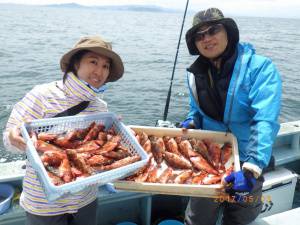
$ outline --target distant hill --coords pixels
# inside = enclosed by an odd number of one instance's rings
[[[115,6],[111,5],[103,6],[86,6],[74,3],[68,3],[64,4],[53,4],[43,6],[45,7],[50,7],[69,8],[90,8],[102,10],[106,10],[123,11],[139,11],[158,12],[181,12],[181,10],[166,8],[154,5],[121,5]]]
[[[110,10],[127,11],[141,11],[158,12],[179,12],[179,10],[172,9],[166,8],[161,7],[153,5],[121,5],[119,6],[96,6],[94,7],[99,9],[106,10]]]
[[[85,6],[75,3],[66,3],[64,4],[54,4],[42,5],[38,5],[41,6],[50,7],[65,8],[87,8],[87,6]]]

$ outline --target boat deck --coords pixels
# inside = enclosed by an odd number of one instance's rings
[[[299,225],[300,217],[300,207],[293,209],[288,211],[276,214],[266,217],[257,219],[253,222],[248,225],[281,225],[285,224],[292,225]]]
[[[98,199],[98,210],[97,215],[101,220],[98,225],[116,224],[122,221],[132,221],[142,225],[151,225],[151,194],[143,193],[126,192],[120,191],[117,193],[113,193],[109,191],[103,186],[99,188]],[[18,203],[18,201],[14,201],[12,207],[4,214],[0,215],[0,225],[25,225],[25,212]]]

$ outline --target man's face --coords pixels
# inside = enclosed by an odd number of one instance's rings
[[[214,24],[212,25],[205,25],[200,28],[195,34],[195,44],[201,54],[205,57],[209,59],[213,59],[217,57],[222,54],[225,50],[227,46],[228,42],[227,33],[223,25],[221,24]]]

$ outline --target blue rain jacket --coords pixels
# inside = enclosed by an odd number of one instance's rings
[[[262,56],[256,55],[255,50],[250,44],[244,43],[238,45],[238,55],[230,82],[227,95],[223,122],[217,121],[205,115],[199,106],[198,101],[196,88],[194,74],[190,73],[187,74],[187,79],[190,92],[190,111],[188,115],[188,119],[193,119],[197,129],[201,129],[217,131],[231,131],[236,137],[238,142],[240,161],[252,163],[262,169],[268,165],[272,152],[272,145],[279,130],[278,118],[280,110],[281,98],[281,81],[279,73],[270,59]]]

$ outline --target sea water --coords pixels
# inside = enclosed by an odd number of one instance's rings
[[[24,6],[0,5],[0,85],[1,89],[0,108],[0,133],[2,133],[13,106],[18,101],[35,85],[61,79],[62,75],[59,65],[60,58],[81,36],[92,35],[99,35],[112,42],[113,48],[122,57],[125,68],[125,75],[117,82],[109,83],[103,99],[108,102],[109,110],[121,115],[125,124],[154,126],[157,120],[162,118],[166,101],[183,15],[183,13],[123,11],[108,11],[90,8],[63,8],[39,6]],[[244,42],[250,42],[255,46],[257,53],[270,57],[274,62],[281,74],[283,84],[282,107],[280,118],[280,122],[286,122],[300,119],[300,28],[300,20],[295,19],[234,17],[240,29],[240,40]],[[175,72],[170,105],[167,119],[175,123],[183,120],[188,112],[188,91],[186,85],[186,67],[190,65],[196,58],[189,55],[185,43],[184,34],[191,24],[193,14],[188,13],[186,19]],[[1,162],[23,159],[23,155],[13,155],[5,151],[1,137],[0,144],[0,158]]]

